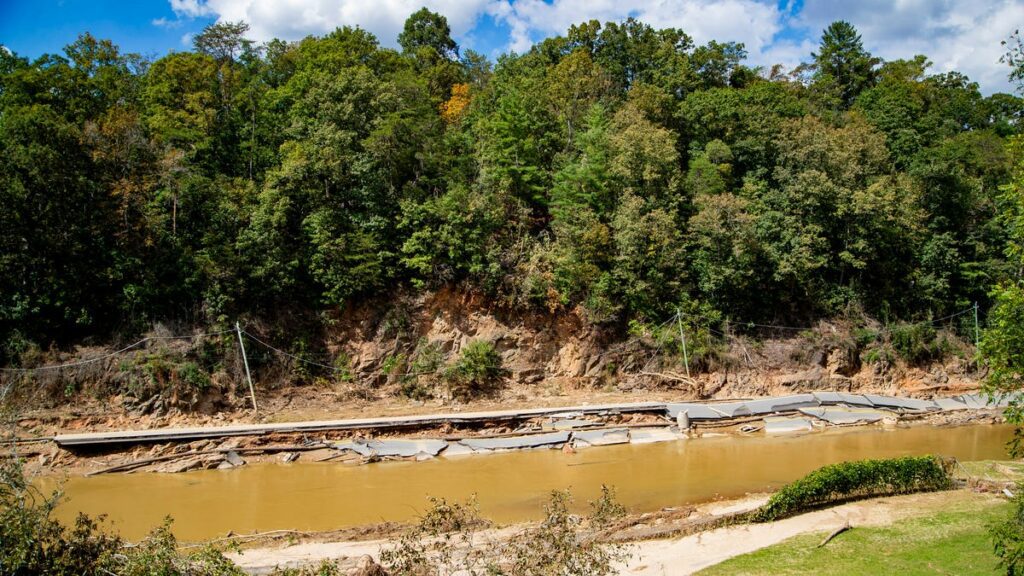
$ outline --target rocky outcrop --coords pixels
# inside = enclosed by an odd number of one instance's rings
[[[395,381],[395,375],[407,374],[413,361],[427,349],[435,351],[442,364],[453,361],[468,343],[478,339],[492,343],[500,355],[511,386],[528,387],[550,381],[580,386],[611,386],[623,392],[668,387],[694,397],[748,396],[818,390],[879,391],[918,387],[962,389],[976,378],[972,368],[955,359],[948,366],[939,364],[919,370],[887,364],[865,364],[850,338],[843,340],[841,327],[822,322],[817,339],[802,335],[760,340],[729,335],[722,350],[720,342],[714,352],[695,362],[689,378],[675,353],[653,341],[623,336],[620,331],[592,326],[572,311],[550,314],[503,308],[476,294],[447,289],[408,299],[397,298],[384,307],[363,306],[347,310],[329,340],[334,352],[348,355],[354,378],[375,385]]]

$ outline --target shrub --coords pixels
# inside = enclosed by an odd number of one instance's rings
[[[586,519],[570,514],[567,508],[571,498],[567,492],[553,491],[545,508],[547,517],[538,526],[521,533],[509,540],[500,555],[505,559],[493,573],[509,576],[543,576],[548,575],[571,576],[601,576],[614,574],[613,564],[626,558],[626,551],[622,545],[598,543],[584,528]],[[608,508],[609,504],[591,504],[595,509]],[[597,523],[591,518],[590,523],[596,527]],[[610,496],[606,490],[605,497]]]
[[[491,548],[475,537],[477,529],[487,525],[480,517],[478,507],[474,497],[465,503],[449,503],[444,499],[430,498],[431,507],[413,528],[404,533],[396,546],[381,552],[381,562],[388,572],[397,576],[445,576],[453,574],[485,574],[485,567],[488,563],[486,552]]]
[[[59,493],[46,495],[38,491],[24,476],[21,463],[14,458],[0,463],[0,555],[0,574],[10,575],[51,574],[58,575],[89,574],[97,572],[101,557],[106,551],[120,546],[120,540],[113,536],[107,536],[98,530],[96,522],[80,514],[73,528],[64,527],[50,516],[60,499]]]
[[[351,368],[351,358],[346,352],[340,352],[334,360],[334,373],[338,381],[343,382],[350,382],[354,379]]]
[[[61,497],[58,492],[46,495],[37,490],[25,477],[21,462],[16,459],[0,460],[0,574],[7,576],[74,576],[86,574],[102,574],[113,576],[244,576],[244,572],[222,554],[220,550],[208,545],[191,554],[181,553],[171,529],[171,518],[167,519],[140,542],[129,546],[116,534],[101,530],[99,522],[83,514],[79,515],[71,528],[61,524],[51,516]],[[326,562],[315,568],[276,570],[273,574],[277,576],[337,576],[341,574],[335,565]]]
[[[478,394],[491,392],[500,384],[506,373],[503,367],[501,358],[492,343],[484,341],[473,341],[465,346],[456,362],[446,371],[446,377],[453,395],[464,397],[471,397]]]
[[[545,508],[545,520],[518,533],[503,542],[490,539],[477,531],[489,525],[481,518],[474,498],[463,504],[430,498],[432,505],[418,524],[405,534],[396,546],[381,553],[381,562],[389,574],[396,576],[451,576],[456,574],[468,576],[607,576],[613,573],[613,564],[627,557],[623,544],[601,543],[594,537],[598,530],[623,514],[624,510],[614,499],[614,492],[604,487],[600,499],[590,504],[594,514],[587,518],[569,513],[570,496],[567,492],[553,491]]]
[[[209,387],[211,382],[209,377],[195,362],[186,362],[178,366],[177,370],[177,374],[180,380],[186,385],[192,389],[199,391],[204,391]]]
[[[852,461],[825,466],[782,488],[754,513],[752,519],[757,522],[766,522],[793,515],[817,506],[853,499],[873,496],[903,494],[924,491],[948,489],[952,482],[945,462],[936,456],[923,456],[888,459]]]
[[[947,351],[948,345],[945,338],[937,338],[938,334],[935,328],[929,324],[898,324],[891,327],[890,334],[892,346],[900,357],[912,364],[917,364],[942,357]]]
[[[207,390],[211,384],[211,380],[206,370],[197,363],[166,351],[159,351],[152,353],[139,354],[120,363],[119,370],[124,374],[128,384],[127,392],[138,399],[143,400],[161,393],[179,392],[188,394],[201,393]]]
[[[1000,567],[1004,569],[1007,576],[1019,576],[1024,575],[1024,484],[1018,484],[1012,503],[1011,511],[1006,519],[988,527],[993,540],[994,553],[1000,558]]]

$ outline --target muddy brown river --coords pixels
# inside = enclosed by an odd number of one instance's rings
[[[775,489],[825,464],[846,460],[935,453],[965,460],[1006,459],[1005,444],[1012,435],[1012,427],[982,425],[950,428],[915,427],[887,430],[877,427],[850,429],[786,437],[717,437],[651,444],[593,447],[569,455],[557,450],[538,450],[441,458],[423,462],[388,462],[359,466],[330,463],[256,464],[228,470],[213,470],[175,474],[148,473],[67,478],[62,485],[68,500],[57,510],[61,520],[70,520],[80,511],[93,515],[105,514],[123,536],[137,540],[168,515],[174,516],[174,534],[186,541],[214,538],[232,531],[239,534],[280,529],[319,531],[387,521],[409,521],[424,510],[429,495],[461,500],[476,493],[482,514],[500,524],[539,518],[549,490],[570,488],[580,509],[598,494],[602,483],[615,487],[620,501],[632,511],[646,511]],[[44,490],[56,487],[59,481],[52,478],[39,479]]]

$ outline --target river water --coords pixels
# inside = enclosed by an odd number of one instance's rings
[[[169,514],[175,519],[173,531],[183,541],[206,539],[232,532],[239,534],[279,529],[326,530],[385,521],[409,521],[425,509],[428,495],[462,500],[476,493],[482,514],[500,524],[539,518],[549,490],[570,488],[579,509],[599,494],[601,484],[615,487],[619,501],[632,511],[646,511],[775,489],[823,465],[837,461],[935,453],[965,460],[1006,459],[1005,444],[1013,434],[1010,425],[982,425],[950,428],[914,427],[887,430],[877,427],[838,430],[795,436],[714,437],[661,443],[587,448],[570,455],[554,449],[437,458],[426,462],[386,462],[360,466],[328,463],[256,464],[228,470],[213,470],[173,474],[143,473],[68,478],[62,484],[68,500],[59,507],[56,515],[67,522],[80,511],[92,515],[105,514],[122,536],[137,540]],[[58,480],[47,478],[39,480],[45,490],[57,486]]]

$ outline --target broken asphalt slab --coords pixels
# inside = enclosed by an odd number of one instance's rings
[[[435,456],[449,446],[445,440],[426,440],[358,440],[334,444],[334,448],[338,450],[348,450],[365,457],[376,455],[382,457],[413,457],[422,455]]]
[[[460,440],[459,443],[476,451],[482,451],[505,450],[535,448],[563,444],[570,440],[570,431],[558,431],[549,433],[497,438],[471,438]]]

